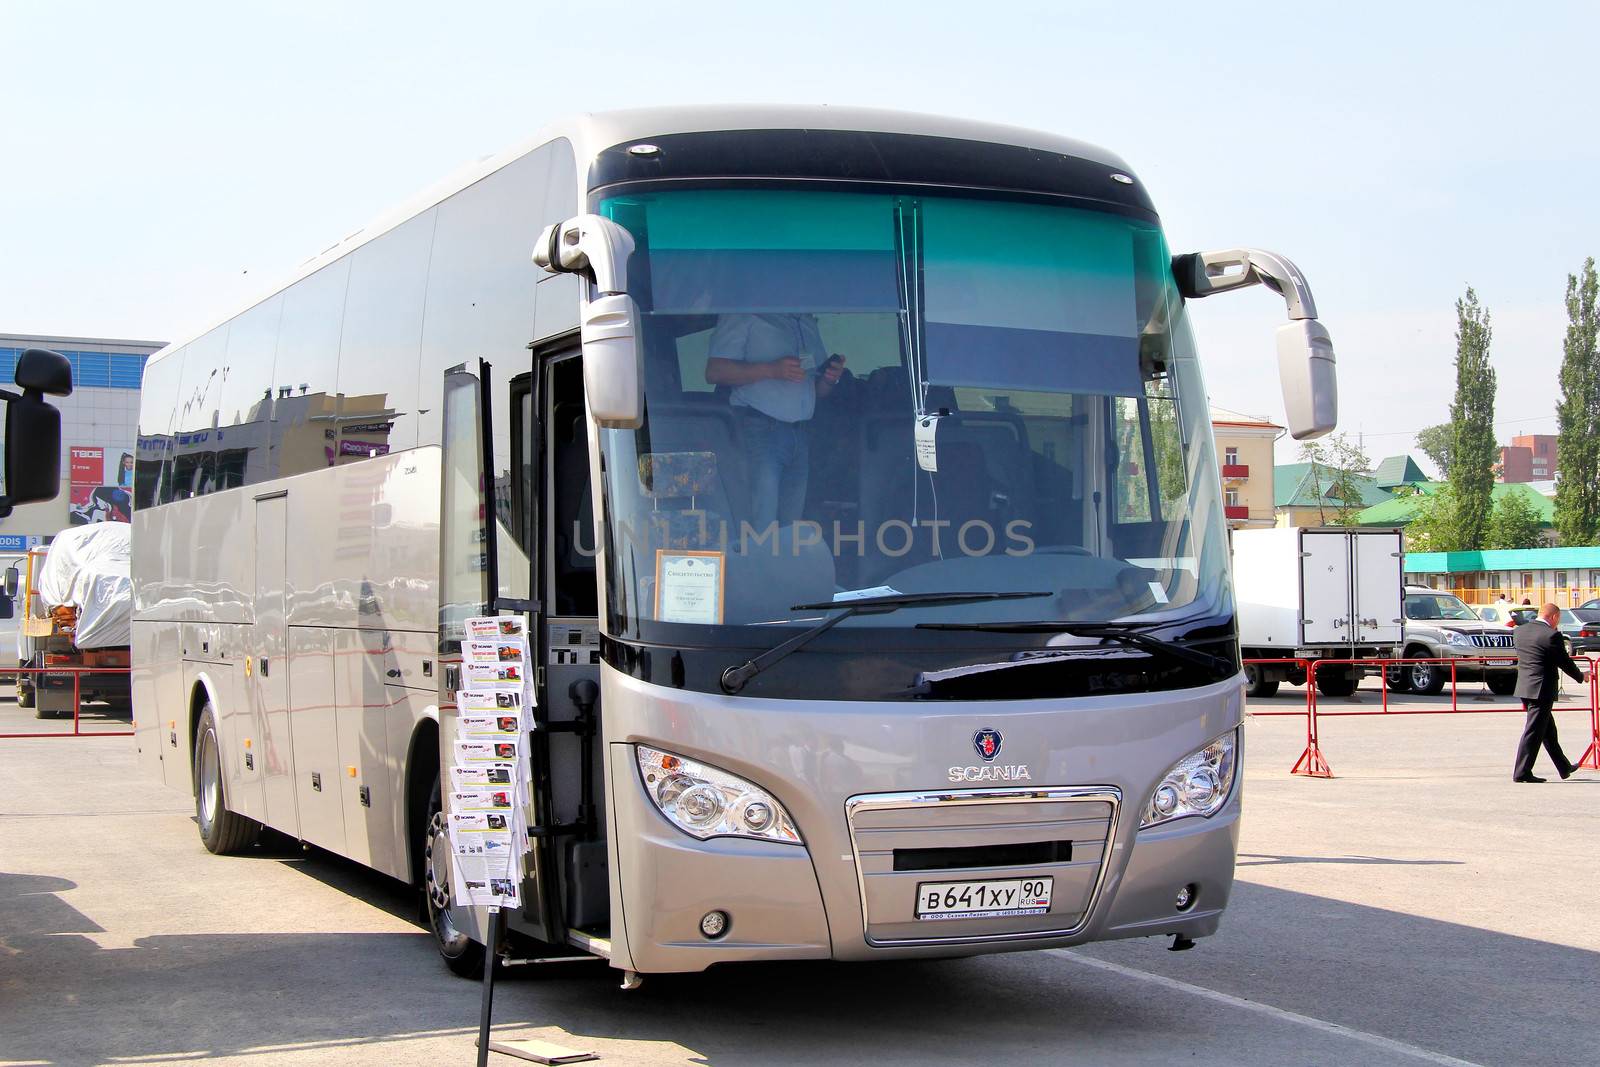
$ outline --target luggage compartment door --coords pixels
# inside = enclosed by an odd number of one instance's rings
[[[1360,643],[1399,645],[1403,638],[1403,553],[1400,533],[1396,531],[1374,531],[1352,534],[1354,562],[1353,571],[1355,591],[1355,640]]]
[[[1343,531],[1305,531],[1301,537],[1301,643],[1311,645],[1348,644],[1352,641],[1352,592],[1349,535]]]

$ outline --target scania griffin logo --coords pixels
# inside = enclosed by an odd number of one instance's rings
[[[1003,740],[1001,733],[993,728],[986,727],[977,731],[973,737],[973,745],[977,753],[984,762],[992,763],[1000,753]]]

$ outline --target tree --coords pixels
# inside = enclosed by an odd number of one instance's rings
[[[1496,384],[1495,372],[1489,361],[1492,330],[1490,311],[1481,305],[1474,290],[1469,286],[1464,297],[1455,303],[1458,316],[1455,395],[1450,408],[1452,439],[1447,480],[1452,490],[1455,514],[1451,525],[1462,550],[1481,549],[1490,518],[1497,447],[1493,425]]]
[[[1495,502],[1488,525],[1484,547],[1491,549],[1520,549],[1541,547],[1543,543],[1543,524],[1539,513],[1525,491],[1511,490],[1503,493]]]
[[[1441,479],[1448,479],[1453,442],[1453,432],[1451,424],[1445,423],[1428,427],[1415,434],[1416,445],[1430,460],[1438,471]]]
[[[1574,546],[1595,544],[1600,538],[1600,357],[1597,353],[1597,296],[1600,286],[1597,282],[1594,257],[1586,259],[1580,276],[1568,275],[1566,301],[1569,323],[1563,345],[1563,357],[1558,379],[1561,396],[1557,406],[1558,432],[1558,467],[1555,503],[1555,524],[1561,543]]]
[[[1405,529],[1406,552],[1445,552],[1460,549],[1460,539],[1454,525],[1457,512],[1455,497],[1447,482],[1432,493],[1420,494],[1414,516]]]
[[[1358,443],[1351,442],[1346,434],[1335,433],[1323,440],[1304,442],[1300,449],[1300,460],[1310,464],[1313,489],[1317,496],[1320,520],[1324,525],[1356,526],[1356,516],[1365,507],[1362,479],[1370,469],[1370,460]],[[1334,516],[1329,520],[1327,506],[1331,502]]]

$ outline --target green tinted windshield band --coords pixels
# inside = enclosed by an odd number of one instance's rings
[[[1135,242],[1151,228],[1122,217],[1058,207],[993,201],[931,200],[920,201],[925,367],[929,384],[1135,396],[1143,392],[1136,339],[1144,328],[1136,301]],[[986,358],[976,363],[970,353],[982,350]]]
[[[636,240],[647,245],[651,283],[644,310],[660,314],[695,314],[895,311],[899,306],[894,245],[892,198],[886,196],[735,190],[698,190],[661,195],[643,194],[606,200],[601,211],[629,228]]]

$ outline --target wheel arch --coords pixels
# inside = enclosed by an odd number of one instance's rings
[[[438,710],[431,705],[413,729],[407,750],[404,770],[405,824],[404,840],[407,856],[407,868],[415,885],[421,885],[423,854],[417,847],[421,831],[425,829],[434,778],[440,768],[440,751]]]
[[[216,710],[216,714],[220,715],[220,703],[215,685],[208,672],[202,671],[197,674],[188,698],[187,747],[187,756],[190,766],[191,790],[196,789],[194,759],[195,743],[197,739],[199,722],[204,708],[208,703]],[[219,735],[219,748],[222,740]]]

